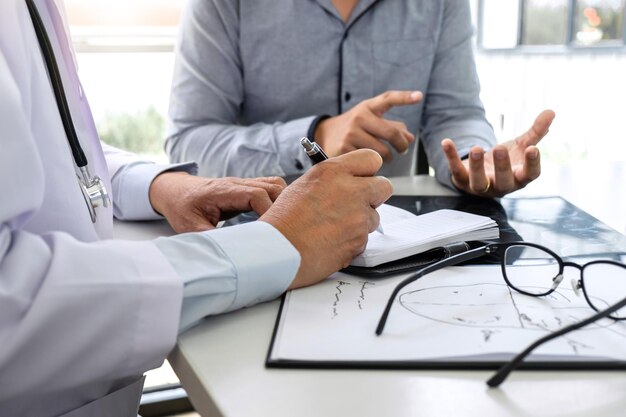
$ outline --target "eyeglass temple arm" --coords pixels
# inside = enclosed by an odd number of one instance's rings
[[[579,329],[595,322],[600,319],[608,316],[612,313],[626,306],[626,297],[623,300],[604,310],[599,312],[588,318],[579,322],[563,328],[545,336],[537,340],[517,355],[509,362],[502,366],[487,382],[488,387],[498,387],[508,376],[512,371],[516,369],[531,352],[538,347],[547,342],[570,332]]]
[[[460,254],[449,257],[432,264],[420,270],[407,278],[396,286],[386,305],[385,309],[380,319],[376,329],[376,335],[381,335],[384,329],[390,310],[397,295],[401,289],[425,275],[445,267],[453,265],[483,256],[488,253],[490,253],[487,249],[491,245],[487,245],[464,252]]]

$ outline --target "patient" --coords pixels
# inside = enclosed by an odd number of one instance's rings
[[[165,148],[173,161],[197,160],[202,175],[251,177],[300,174],[311,166],[297,140],[303,136],[313,137],[332,157],[361,147],[378,151],[386,162],[380,174],[388,176],[410,175],[415,172],[417,135],[421,137],[430,164],[440,182],[468,193],[484,196],[500,196],[523,187],[540,175],[540,155],[536,145],[546,134],[554,116],[550,110],[541,113],[528,131],[514,140],[497,145],[493,131],[485,117],[472,50],[472,31],[469,2],[456,0],[390,1],[360,0],[337,0],[317,1],[277,0],[269,2],[214,0],[190,0],[183,18],[171,96],[169,132]]]

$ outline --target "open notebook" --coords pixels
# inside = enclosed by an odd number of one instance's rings
[[[371,267],[427,251],[433,248],[460,241],[483,240],[497,239],[500,235],[497,223],[489,217],[448,209],[444,209],[420,215],[415,215],[403,209],[389,205],[384,204],[377,209],[380,216],[381,225],[384,233],[376,231],[370,234],[367,246],[364,252],[352,260],[351,265],[363,267]]]

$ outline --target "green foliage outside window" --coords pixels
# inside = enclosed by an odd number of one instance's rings
[[[524,23],[522,39],[522,44],[527,45],[552,45],[565,44],[567,37],[567,21],[568,17],[567,8],[567,2],[563,0],[552,1],[540,0],[529,0],[525,3],[524,16]]]
[[[99,122],[97,128],[102,141],[118,148],[141,154],[157,154],[162,153],[165,130],[165,118],[152,106],[144,110],[132,114],[126,113],[107,113],[103,120]]]

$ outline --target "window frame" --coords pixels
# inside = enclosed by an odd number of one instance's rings
[[[483,46],[484,8],[485,0],[478,0],[477,13],[477,48],[481,53],[540,54],[544,55],[549,54],[594,53],[626,53],[626,3],[625,1],[622,13],[623,18],[621,39],[613,41],[602,42],[592,45],[583,45],[577,44],[574,40],[575,35],[574,33],[576,21],[576,8],[578,0],[568,0],[567,5],[567,16],[566,39],[565,44],[545,45],[526,45],[522,44],[524,25],[524,12],[528,0],[519,0],[517,39],[516,46],[511,48],[487,48]]]
[[[69,11],[73,4],[65,4],[68,11],[68,23],[74,48],[77,53],[165,53],[174,51],[178,35],[178,24],[174,26],[166,25],[134,24],[117,26],[104,23],[81,25],[72,25]],[[161,6],[171,3],[178,3],[180,7],[180,14],[185,6],[186,0],[161,0]],[[150,3],[146,0],[141,0],[145,7]],[[93,17],[90,16],[86,18],[93,21]]]

